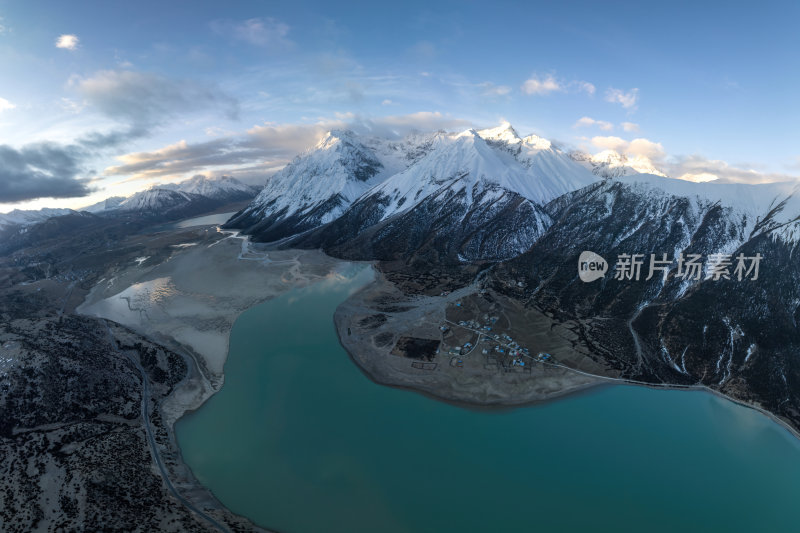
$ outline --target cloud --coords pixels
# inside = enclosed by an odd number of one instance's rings
[[[606,92],[605,99],[607,102],[618,103],[626,109],[635,110],[638,102],[638,88],[634,88],[627,92],[625,92],[619,89],[609,88]]]
[[[561,85],[552,75],[548,75],[542,78],[536,75],[534,75],[524,82],[521,89],[525,94],[532,95],[542,95],[557,91],[563,90]]]
[[[706,172],[702,172],[700,173],[685,173],[678,177],[678,179],[700,183],[715,181],[719,179],[717,175]]]
[[[593,96],[596,90],[595,86],[589,82],[580,80],[566,81],[557,79],[554,75],[550,74],[543,77],[535,74],[523,83],[521,88],[522,92],[529,95],[545,95],[554,92],[565,92],[576,93],[585,92],[588,96]]]
[[[787,181],[798,181],[798,176],[783,173],[763,172],[750,168],[742,168],[721,160],[708,159],[699,155],[673,157],[664,167],[669,175],[692,181],[714,181],[732,183],[748,183],[752,184]]]
[[[395,105],[393,101],[389,99],[384,99],[380,105],[387,106]]]
[[[0,98],[0,112],[2,112],[8,110],[14,109],[16,106],[7,100],[1,97]]]
[[[485,82],[478,85],[483,89],[483,95],[493,97],[505,96],[511,93],[512,90],[511,87],[503,85],[496,85],[490,82]]]
[[[219,35],[229,37],[256,46],[277,49],[284,48],[294,45],[288,38],[290,27],[286,24],[273,18],[254,18],[239,22],[224,20],[212,21],[211,26],[212,30]]]
[[[661,144],[644,138],[639,138],[628,141],[616,136],[596,136],[591,139],[591,142],[595,147],[606,150],[613,150],[619,153],[632,157],[643,157],[655,163],[659,163],[663,161],[666,156],[666,152]]]
[[[577,121],[573,126],[574,128],[589,127],[596,126],[605,131],[609,131],[613,129],[613,124],[606,121],[596,120],[590,117],[584,116]]]
[[[577,87],[579,91],[585,92],[591,96],[595,94],[596,90],[595,86],[591,83],[584,81],[579,81],[577,82],[573,82]]]
[[[77,36],[73,34],[61,34],[57,39],[55,45],[57,48],[69,50],[76,50],[79,44],[79,40]]]
[[[622,122],[621,125],[624,131],[627,132],[638,132],[639,130],[639,125],[635,123],[629,122]]]
[[[591,143],[596,147],[605,150],[613,150],[622,153],[624,153],[630,142],[619,137],[613,136],[596,136],[591,139]]]
[[[229,165],[248,163],[265,155],[263,151],[241,146],[234,140],[227,138],[223,138],[200,143],[189,144],[184,140],[151,152],[139,152],[122,155],[116,158],[123,164],[106,168],[104,174],[108,176],[130,176],[133,180],[179,175],[199,169]]]
[[[220,90],[216,86],[185,80],[170,79],[156,74],[125,70],[117,71],[99,71],[90,78],[76,78],[70,81],[86,101],[108,117],[144,128],[152,127],[179,113],[190,112],[206,108],[217,108],[222,110],[228,118],[234,119],[238,118],[239,106],[238,101]]]
[[[69,198],[86,196],[91,193],[85,179],[80,179],[82,155],[79,148],[72,146],[63,146],[53,143],[38,143],[24,146],[18,149],[7,145],[0,145],[0,203],[13,203],[42,198]]]
[[[397,115],[372,118],[345,113],[310,124],[277,124],[271,123],[255,126],[240,136],[228,136],[201,143],[189,143],[181,141],[150,152],[139,152],[122,155],[117,158],[122,164],[105,169],[104,174],[108,176],[127,176],[127,181],[162,179],[166,178],[175,179],[187,174],[224,172],[252,179],[265,176],[278,170],[299,153],[314,146],[328,131],[336,129],[352,129],[358,133],[391,137],[399,137],[415,131],[433,131],[441,129],[464,129],[470,126],[469,122],[451,117],[437,112],[419,112],[407,115]]]
[[[683,156],[668,156],[661,143],[655,142],[645,138],[637,138],[630,141],[614,136],[595,136],[590,141],[593,146],[602,150],[612,150],[625,155],[637,165],[646,168],[650,165],[655,167],[671,177],[696,182],[745,183],[753,184],[786,181],[798,181],[798,176],[783,173],[765,172],[750,168],[743,168],[721,160],[712,160],[699,155]]]

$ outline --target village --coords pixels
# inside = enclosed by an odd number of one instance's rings
[[[445,349],[450,358],[450,366],[463,367],[465,358],[472,357],[479,350],[484,359],[485,368],[495,366],[507,372],[516,371],[530,373],[531,365],[536,362],[552,362],[552,356],[548,353],[542,351],[532,356],[529,348],[520,344],[507,333],[498,333],[494,329],[500,317],[483,314],[483,325],[475,320],[460,320],[456,323],[448,320],[439,327],[444,339],[440,351]],[[463,336],[455,333],[453,329],[467,331],[472,340],[460,343]],[[461,307],[460,302],[455,305]]]
[[[391,353],[414,359],[411,367],[422,370],[436,370],[440,364],[455,368],[467,368],[483,371],[500,371],[508,373],[530,374],[535,363],[556,364],[551,354],[532,347],[531,339],[515,339],[516,332],[512,330],[511,321],[501,307],[487,291],[481,291],[468,297],[452,301],[447,305],[444,319],[437,326],[441,337],[437,339],[410,337],[400,337]],[[449,297],[449,290],[439,296]],[[524,337],[524,331],[518,335]]]

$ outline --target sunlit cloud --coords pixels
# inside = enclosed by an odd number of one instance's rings
[[[523,84],[521,88],[522,92],[529,95],[545,95],[554,92],[585,93],[590,96],[593,96],[596,90],[595,85],[589,82],[580,80],[566,81],[558,79],[553,75],[549,74],[542,76],[534,74],[527,80]]]
[[[596,120],[590,117],[584,116],[577,121],[573,126],[574,128],[593,127],[597,127],[604,131],[609,131],[613,129],[613,124],[609,122],[600,120]]]
[[[199,143],[190,143],[183,140],[152,151],[130,153],[116,157],[121,164],[104,169],[104,176],[124,176],[128,182],[161,179],[178,179],[189,174],[224,172],[248,178],[252,181],[261,181],[287,163],[298,154],[312,147],[321,140],[328,131],[340,129],[350,129],[360,134],[387,137],[400,137],[416,131],[456,130],[471,127],[470,122],[437,112],[419,112],[405,115],[393,115],[381,117],[361,117],[352,113],[337,113],[333,117],[306,124],[286,123],[282,124],[270,123],[255,126],[240,135],[230,135]]]
[[[543,77],[535,75],[525,81],[521,88],[522,92],[529,95],[543,95],[563,90],[561,85],[553,76],[549,74]]]
[[[639,138],[628,141],[616,136],[596,136],[591,139],[591,143],[595,146],[602,149],[610,149],[622,154],[633,156],[643,156],[655,162],[660,161],[667,155],[661,143],[654,142],[644,138]]]
[[[664,166],[669,174],[676,177],[693,181],[710,181],[734,183],[747,183],[752,184],[789,181],[800,182],[800,177],[791,174],[772,172],[765,172],[751,168],[745,168],[720,160],[709,159],[699,155],[681,156],[670,158]]]
[[[693,182],[700,183],[715,181],[720,178],[716,175],[708,172],[702,172],[698,173],[686,173],[677,177],[680,179]]]
[[[76,50],[79,44],[79,40],[77,36],[73,34],[61,34],[57,39],[55,45],[57,48],[69,50]]]

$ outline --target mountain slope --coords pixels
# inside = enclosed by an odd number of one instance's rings
[[[579,334],[596,359],[619,371],[623,377],[654,383],[702,384],[759,405],[800,424],[800,362],[796,355],[800,347],[800,283],[800,266],[793,257],[800,206],[790,184],[773,184],[765,186],[700,184],[644,175],[605,181],[559,198],[546,206],[554,224],[527,252],[497,266],[491,277],[495,288],[554,314],[559,320],[579,323]],[[758,279],[712,279],[708,258],[717,253],[762,257]],[[599,281],[584,283],[577,278],[578,256],[587,249],[607,259],[610,271]],[[616,262],[620,254],[644,254],[640,280],[616,279]],[[703,266],[699,280],[677,277],[677,255],[700,254]],[[659,270],[648,281],[650,253],[671,260],[666,281]]]
[[[133,214],[165,219],[171,219],[187,217],[209,211],[219,206],[220,202],[201,195],[176,191],[168,189],[152,188],[147,190],[138,192],[119,204],[115,212],[122,214]]]
[[[216,178],[209,178],[203,175],[197,175],[189,179],[178,183],[162,185],[160,188],[173,190],[180,192],[202,196],[223,202],[234,202],[246,200],[253,198],[259,192],[257,188],[248,185],[230,176],[223,176]]]
[[[0,231],[11,226],[17,226],[24,227],[41,222],[53,217],[66,215],[75,212],[71,209],[49,208],[45,208],[38,210],[22,210],[16,209],[4,214],[0,214]]]
[[[126,197],[118,196],[114,196],[80,209],[82,211],[92,213],[100,213],[116,209],[121,203],[125,201]]]
[[[372,138],[357,139],[349,132],[346,143],[331,157],[330,146],[341,134],[333,133],[319,145],[273,178],[252,205],[229,222],[230,227],[242,228],[256,240],[264,242],[276,241],[312,230],[316,231],[292,242],[296,245],[334,247],[360,236],[360,240],[351,244],[349,255],[359,248],[382,257],[392,255],[378,240],[389,239],[407,243],[402,255],[412,255],[419,247],[432,245],[424,235],[438,232],[437,238],[450,239],[444,256],[461,261],[503,259],[522,252],[545,230],[550,221],[541,208],[544,203],[571,190],[596,182],[598,178],[545,140],[535,136],[520,138],[508,123],[483,131],[468,130],[457,134],[438,132],[428,135],[412,135],[400,141],[388,141]],[[359,180],[352,164],[358,161],[372,161],[375,172],[369,180]],[[302,200],[291,207],[287,204],[300,193]],[[361,235],[369,228],[374,242]],[[430,223],[433,216],[439,217],[440,225]],[[360,147],[354,152],[343,150],[353,146]],[[351,165],[342,170],[342,159]],[[346,185],[346,195],[338,193]]]
[[[231,219],[226,226],[243,229],[245,233],[254,235],[257,240],[268,241],[275,240],[310,229],[334,220],[362,193],[391,174],[403,168],[403,155],[400,150],[386,149],[385,143],[370,147],[360,141],[354,133],[347,131],[332,131],[312,149],[296,158],[283,169],[269,179],[264,188],[250,205]],[[381,159],[376,153],[376,148],[383,148]]]

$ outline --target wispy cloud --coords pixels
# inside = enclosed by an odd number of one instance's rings
[[[584,81],[577,81],[572,83],[572,85],[577,87],[579,91],[585,92],[591,96],[595,94],[596,90],[595,86],[591,83]]]
[[[521,88],[522,92],[529,95],[545,95],[554,92],[564,92],[577,93],[584,92],[590,96],[594,95],[596,88],[592,83],[581,80],[566,81],[561,79],[556,78],[553,74],[541,75],[534,74],[527,80],[523,84]]]
[[[219,109],[230,119],[238,119],[239,107],[238,100],[230,96],[213,85],[187,80],[176,80],[155,74],[125,70],[99,71],[89,78],[73,78],[70,83],[82,97],[86,103],[108,117],[126,124],[124,131],[140,136],[174,116],[204,109]],[[123,137],[117,132],[109,141],[119,142]],[[95,144],[100,144],[100,136],[93,134]]]
[[[57,48],[69,50],[76,50],[79,45],[79,39],[76,35],[72,34],[61,34],[57,39],[55,45]]]
[[[291,28],[286,24],[273,18],[254,18],[239,22],[227,20],[218,20],[211,23],[212,30],[219,35],[227,37],[256,46],[267,48],[284,48],[294,45],[288,37]]]
[[[627,132],[638,132],[640,128],[638,124],[630,122],[622,122],[621,125],[624,131]]]
[[[605,100],[612,103],[617,103],[621,105],[626,109],[635,110],[638,102],[638,88],[631,89],[627,92],[619,89],[610,88],[606,91]]]
[[[15,105],[6,99],[0,97],[0,112],[13,109],[16,107]]]
[[[543,95],[563,90],[562,85],[551,75],[549,74],[543,77],[535,75],[532,76],[524,82],[521,88],[522,92],[529,95]]]
[[[609,122],[600,120],[596,120],[588,116],[584,116],[577,121],[573,126],[574,128],[591,127],[597,127],[604,131],[609,131],[613,129],[613,124]]]
[[[496,85],[491,82],[486,82],[479,84],[482,90],[482,95],[493,97],[506,96],[511,93],[512,90],[511,87],[504,85]]]

